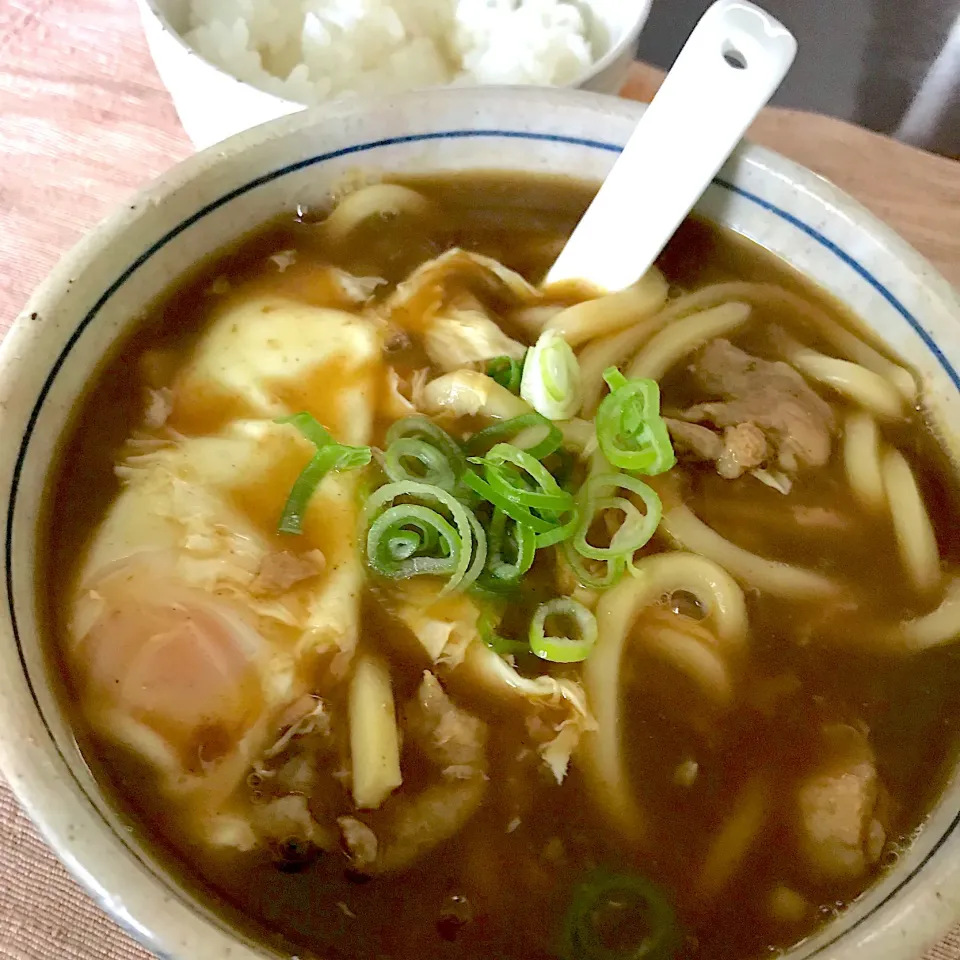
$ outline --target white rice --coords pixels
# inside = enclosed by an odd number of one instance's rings
[[[237,78],[287,99],[310,104],[347,92],[390,92],[446,84],[523,84],[556,85],[572,81],[596,59],[589,25],[571,0],[189,0],[189,28],[184,38],[198,53]]]

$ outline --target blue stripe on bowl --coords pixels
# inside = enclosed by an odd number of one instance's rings
[[[14,517],[22,470],[31,438],[44,403],[60,370],[84,331],[116,292],[160,250],[195,223],[237,198],[261,186],[298,171],[336,159],[370,152],[380,148],[437,140],[502,139],[553,143],[587,148],[615,154],[622,152],[621,145],[591,139],[513,130],[479,129],[442,131],[386,138],[315,155],[266,173],[222,195],[182,221],[131,262],[96,302],[71,335],[49,371],[28,420],[13,472],[5,537],[5,557],[7,603],[14,636],[25,679],[38,712],[54,746],[69,771],[71,766],[63,755],[41,708],[28,671],[19,632],[14,601],[12,554]],[[835,256],[875,290],[895,309],[921,339],[960,391],[960,377],[929,334],[896,296],[861,263],[818,230],[783,209],[753,193],[717,177],[714,185],[750,201],[798,229]],[[949,838],[960,823],[959,813],[923,859],[903,880],[869,911],[835,937],[804,955],[803,960],[820,954],[870,918],[912,881]],[[169,890],[179,896],[179,892],[166,878],[138,856],[138,860]],[[109,829],[113,828],[75,776],[77,786]],[[157,950],[157,944],[145,940],[139,931],[127,930],[149,949]],[[108,912],[110,906],[100,903]]]
[[[781,208],[725,180],[715,177],[714,184],[745,198],[789,223],[810,237],[837,257],[863,279],[889,303],[914,330],[956,386],[960,391],[960,377],[929,333],[891,292],[879,280],[854,258],[817,230]]]

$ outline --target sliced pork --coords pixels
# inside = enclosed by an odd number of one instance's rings
[[[716,462],[718,473],[725,478],[736,478],[748,471],[759,468],[778,469],[795,476],[802,469],[823,466],[830,457],[835,423],[831,408],[790,365],[779,361],[768,361],[751,355],[721,337],[710,342],[695,359],[690,369],[696,384],[714,398],[690,407],[668,421],[671,434],[681,451],[697,459]],[[711,441],[704,431],[716,438]]]

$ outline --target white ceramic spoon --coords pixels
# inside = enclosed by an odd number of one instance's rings
[[[546,283],[579,278],[607,291],[619,290],[637,281],[651,265],[743,136],[744,132],[781,83],[793,61],[797,47],[795,38],[781,23],[747,0],[717,0],[699,20],[658,92],[546,278]]]

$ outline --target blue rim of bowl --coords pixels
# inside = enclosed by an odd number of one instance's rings
[[[114,294],[159,251],[191,226],[238,197],[266,184],[296,172],[325,162],[382,148],[427,141],[481,138],[524,140],[590,148],[618,155],[623,146],[597,140],[536,132],[492,129],[468,129],[411,134],[366,142],[308,157],[252,179],[222,195],[176,225],[129,264],[89,310],[68,339],[49,371],[30,414],[14,467],[9,498],[4,550],[7,602],[12,631],[25,680],[39,716],[54,747],[81,793],[109,830],[115,833],[114,828],[80,782],[63,753],[40,704],[28,669],[17,622],[13,584],[13,529],[20,478],[30,441],[44,403],[60,370],[84,331]],[[833,255],[877,292],[907,323],[918,336],[959,391],[960,377],[928,332],[896,296],[861,263],[818,230],[773,203],[720,177],[715,177],[712,184],[753,203],[799,230]],[[914,868],[876,904],[833,938],[817,946],[797,960],[809,960],[834,945],[879,911],[919,874],[960,824],[960,811]],[[180,900],[183,892],[132,848],[123,843],[140,864]],[[141,932],[122,924],[136,940],[145,943]],[[145,946],[157,952],[158,945],[152,940]],[[216,920],[223,929],[234,930],[228,925]]]

